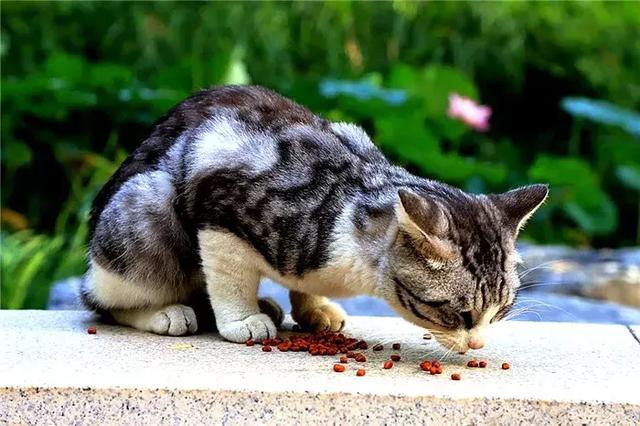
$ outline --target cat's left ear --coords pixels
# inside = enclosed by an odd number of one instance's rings
[[[515,189],[501,194],[491,194],[489,197],[496,207],[502,212],[506,225],[513,229],[514,233],[517,234],[527,221],[544,202],[548,196],[549,190],[548,185],[544,184],[535,184]]]

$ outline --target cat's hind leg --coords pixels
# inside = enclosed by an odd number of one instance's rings
[[[194,310],[190,307],[179,303],[174,293],[162,288],[150,288],[145,284],[130,281],[118,274],[108,271],[93,261],[83,281],[81,294],[85,304],[97,311],[107,315],[119,324],[125,325],[162,335],[179,336],[196,333],[198,325]]]
[[[258,300],[257,293],[261,275],[259,268],[258,254],[248,244],[229,232],[210,230],[201,230],[198,235],[201,259],[207,287],[218,330],[223,337],[234,342],[244,342],[250,339],[256,340],[275,337],[277,333],[276,326],[270,316],[262,312]]]

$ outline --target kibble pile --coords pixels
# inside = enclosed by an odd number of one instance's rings
[[[349,364],[349,358],[359,363],[368,362],[365,354],[361,352],[369,349],[369,343],[364,340],[348,337],[341,333],[325,331],[312,334],[305,334],[293,335],[287,339],[280,338],[266,339],[257,342],[250,340],[246,341],[246,346],[254,346],[259,343],[263,352],[270,352],[275,348],[282,352],[304,352],[314,356],[335,356],[339,354],[338,363],[333,364],[333,371],[342,373],[347,370],[345,364]],[[439,360],[425,360],[420,363],[420,368],[432,375],[438,375],[444,373]],[[395,362],[401,361],[401,356],[395,353],[390,355],[388,360],[383,361],[382,369],[392,369]],[[484,361],[471,360],[467,363],[467,367],[475,367],[486,368],[488,364]],[[376,352],[383,351],[385,347],[381,344],[376,344],[371,349]],[[356,376],[364,376],[367,371],[363,368],[357,368]],[[402,348],[400,343],[394,343],[391,347],[393,351],[398,351]],[[457,381],[461,379],[461,374],[453,373],[450,378]],[[510,364],[502,363],[502,369],[508,369]]]

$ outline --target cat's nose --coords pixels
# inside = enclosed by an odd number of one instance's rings
[[[484,347],[484,341],[477,339],[472,339],[474,340],[469,340],[468,345],[469,348],[474,349],[480,349]]]

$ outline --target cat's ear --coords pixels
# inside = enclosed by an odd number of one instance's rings
[[[488,196],[496,206],[502,213],[507,226],[512,228],[513,232],[517,234],[539,207],[543,204],[547,197],[549,192],[548,185],[542,184],[536,184],[519,188],[500,194],[492,194]]]
[[[450,260],[455,256],[455,252],[451,244],[446,238],[449,231],[449,225],[445,214],[440,205],[434,201],[427,199],[407,190],[402,189],[398,191],[399,199],[396,205],[396,215],[400,229],[410,236],[425,256],[432,259],[442,261]]]

